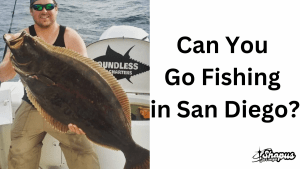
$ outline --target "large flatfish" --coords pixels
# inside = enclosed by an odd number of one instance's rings
[[[38,37],[33,37],[24,31],[18,38],[11,40],[10,34],[4,35],[4,39],[13,54],[10,59],[16,72],[19,74],[31,102],[40,113],[53,127],[62,132],[67,132],[69,123],[75,124],[85,132],[88,139],[96,144],[117,150],[121,150],[124,154],[126,161],[124,168],[127,169],[139,168],[143,169],[149,168],[150,158],[150,152],[135,143],[131,135],[131,115],[129,101],[124,91],[112,74],[91,59],[84,57],[76,52],[66,48],[51,46]]]

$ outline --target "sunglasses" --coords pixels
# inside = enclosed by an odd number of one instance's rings
[[[53,10],[54,9],[56,5],[51,3],[44,5],[39,4],[35,4],[31,6],[34,10],[38,11],[42,11],[44,7],[47,11],[49,10]]]

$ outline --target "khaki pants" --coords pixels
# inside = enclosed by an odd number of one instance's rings
[[[70,169],[99,169],[99,163],[98,158],[92,147],[92,143],[87,139],[85,135],[78,135],[75,133],[69,131],[66,133],[62,133],[53,129],[51,125],[48,124],[38,112],[36,109],[23,100],[21,105],[16,113],[16,117],[13,124],[11,134],[11,138],[12,140],[8,158],[8,169],[38,169],[41,155],[42,141],[47,133],[48,133],[55,138],[60,142],[60,146],[66,158],[67,164]]]

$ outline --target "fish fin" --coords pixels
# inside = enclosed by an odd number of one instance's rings
[[[88,139],[89,140],[93,143],[99,146],[103,146],[102,147],[110,149],[115,151],[119,151],[119,149],[106,145],[100,144],[93,141],[86,135],[86,136]]]
[[[43,75],[39,75],[41,74],[37,75],[33,75],[32,78],[35,78],[43,83],[44,83],[48,85],[55,85],[55,82],[54,82],[50,79],[47,77]]]
[[[130,59],[130,57],[129,53],[134,46],[133,46],[125,53],[124,57],[128,59]]]
[[[126,77],[126,78],[129,82],[133,84],[130,79],[130,77]]]
[[[127,123],[129,126],[129,133],[131,133],[131,112],[129,100],[125,92],[115,77],[108,71],[104,68],[99,65],[100,64],[91,59],[83,56],[77,52],[70,49],[50,45],[40,38],[38,37],[32,37],[38,41],[48,49],[54,52],[60,53],[80,61],[85,64],[87,65],[95,71],[108,83],[119,102],[121,106],[127,121]]]
[[[137,145],[133,148],[129,150],[131,151],[123,152],[125,156],[126,160],[126,162],[124,168],[125,169],[149,169],[150,167],[150,154],[149,150],[146,149],[138,145]]]
[[[36,100],[30,89],[26,86],[25,89],[29,99],[34,106],[47,122],[57,130],[61,132],[65,133],[69,130],[68,126],[63,124],[60,122],[56,120],[48,114],[46,112],[39,104]]]
[[[21,82],[25,88],[27,86],[26,82],[21,78],[20,77]]]

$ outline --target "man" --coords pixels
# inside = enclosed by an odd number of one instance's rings
[[[71,124],[68,125],[70,130],[66,134],[55,130],[47,123],[30,102],[27,95],[25,91],[21,105],[16,112],[16,117],[12,126],[11,137],[12,141],[10,147],[8,161],[9,169],[38,169],[41,154],[42,142],[47,132],[48,133],[58,140],[66,158],[67,164],[70,169],[100,169],[99,165],[98,158],[93,149],[92,144],[86,137],[84,132],[76,126]],[[84,42],[77,32],[70,28],[59,25],[56,21],[56,17],[58,13],[58,7],[55,0],[30,0],[30,12],[33,18],[35,24],[24,30],[34,36],[38,36],[50,44],[71,49],[87,57],[87,52]],[[9,59],[11,53],[9,49],[4,59],[0,66],[0,81],[6,81],[13,78],[16,74]],[[21,34],[15,34],[12,38],[16,38]]]

